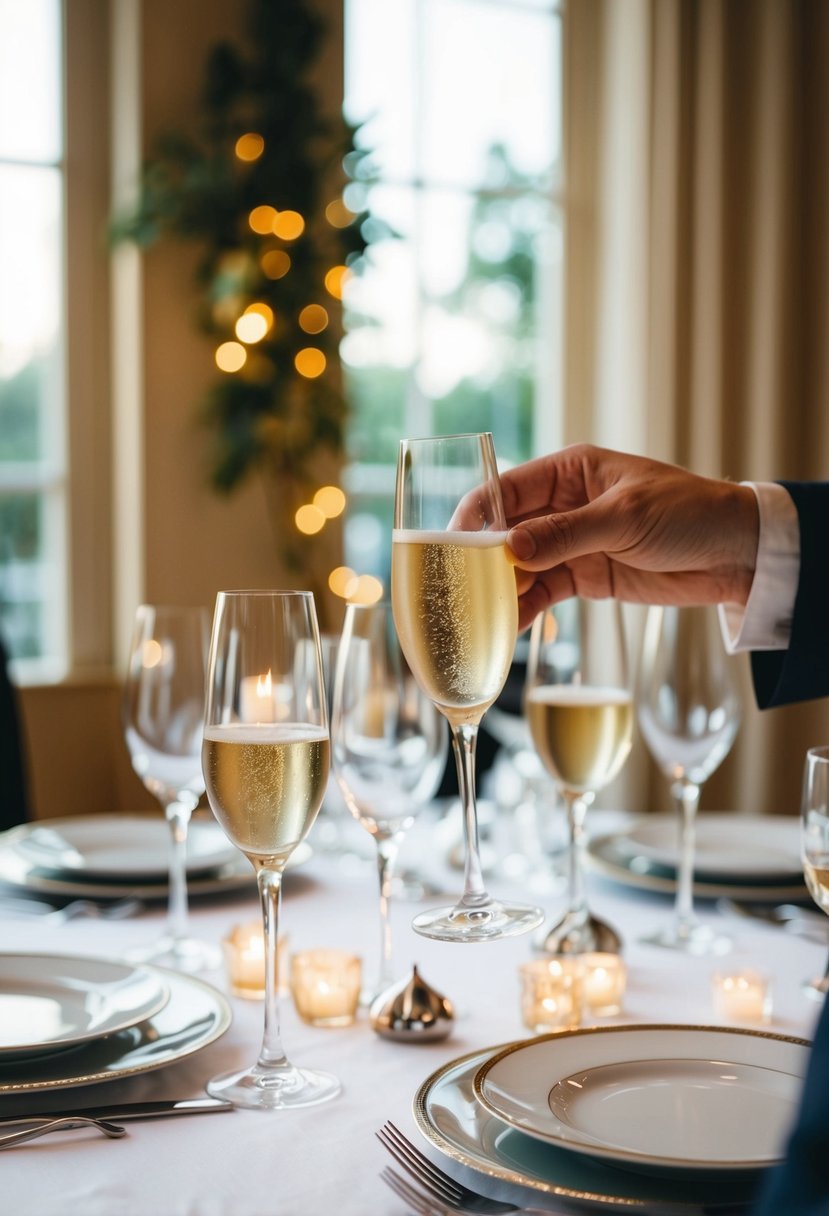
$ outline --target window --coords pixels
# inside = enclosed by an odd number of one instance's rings
[[[371,248],[364,273],[349,281],[342,357],[352,411],[347,478],[350,502],[345,537],[347,564],[387,581],[394,477],[399,437],[491,429],[501,463],[520,461],[552,445],[558,433],[562,262],[562,118],[561,13],[551,0],[346,0],[346,114],[361,126],[357,140],[372,152],[359,167],[365,178],[349,185],[345,196],[353,210],[369,209]]]

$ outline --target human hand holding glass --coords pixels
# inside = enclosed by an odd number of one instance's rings
[[[448,719],[457,766],[466,846],[464,893],[456,905],[420,913],[412,925],[422,935],[446,941],[487,941],[531,930],[544,919],[540,908],[494,900],[485,889],[479,855],[475,791],[475,756],[479,722],[504,685],[514,650],[518,622],[515,577],[505,549],[506,522],[490,433],[403,440],[400,445],[395,498],[392,561],[392,606],[400,644],[418,684]]]
[[[637,689],[637,710],[640,729],[651,754],[671,784],[671,792],[679,817],[679,860],[674,921],[647,938],[649,942],[695,954],[722,953],[730,947],[729,939],[699,922],[693,907],[693,877],[696,817],[702,785],[718,767],[732,747],[741,719],[741,703],[733,663],[724,650],[715,608],[703,606],[697,607],[653,606],[647,613]]]
[[[633,726],[633,703],[622,615],[617,601],[570,598],[537,615],[531,630],[524,709],[538,754],[559,788],[566,805],[568,821],[568,894],[565,914],[539,935],[539,947],[551,955],[618,951],[622,942],[617,931],[589,911],[584,889],[582,859],[585,815],[597,792],[617,776],[631,749]]]
[[[393,868],[402,838],[418,811],[432,798],[440,782],[446,759],[447,735],[443,717],[416,684],[400,648],[388,602],[368,606],[348,605],[337,653],[331,732],[334,771],[350,813],[375,840],[379,875],[381,943],[379,975],[364,999],[369,1003],[396,980],[392,968],[392,941],[389,906]]]
[[[190,937],[188,930],[186,851],[189,821],[204,791],[201,757],[209,620],[206,609],[144,604],[137,609],[122,705],[125,736],[133,767],[146,787],[162,805],[171,830],[167,931],[156,944],[130,952],[130,959],[163,962],[190,973],[218,966],[221,960],[219,946]]]
[[[341,1084],[330,1074],[297,1067],[289,1063],[281,1044],[276,983],[278,922],[282,875],[288,859],[313,824],[324,795],[329,769],[330,748],[318,629],[313,597],[309,592],[221,592],[217,599],[210,648],[203,753],[204,775],[211,809],[230,840],[247,856],[256,873],[262,909],[265,949],[265,1001],[263,1042],[257,1062],[252,1067],[213,1078],[207,1085],[208,1093],[247,1108],[272,1109],[312,1105],[337,1096]]]

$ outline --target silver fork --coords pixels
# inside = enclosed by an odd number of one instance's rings
[[[421,1201],[425,1202],[427,1197],[432,1204],[431,1213],[435,1212],[435,1204],[439,1205],[438,1212],[452,1211],[496,1215],[501,1213],[530,1212],[534,1210],[511,1203],[491,1199],[457,1182],[437,1166],[424,1154],[391,1122],[387,1121],[376,1135],[381,1142],[395,1159],[418,1184],[425,1195]],[[416,1210],[429,1214],[430,1209],[422,1207]],[[383,1180],[392,1185],[388,1179]]]
[[[19,897],[0,895],[0,915],[4,912],[26,918],[40,918],[51,923],[61,923],[70,919],[87,917],[105,919],[122,919],[142,911],[144,907],[142,901],[134,897],[125,897],[109,903],[100,904],[90,899],[75,899],[61,907],[56,908],[42,902]]]
[[[390,1167],[385,1167],[380,1174],[381,1180],[414,1212],[421,1216],[442,1216],[450,1210],[443,1207],[438,1208],[431,1199],[423,1192],[417,1190],[402,1176]]]
[[[116,1139],[126,1136],[126,1129],[121,1126],[105,1120],[83,1116],[71,1116],[69,1117],[58,1117],[38,1124],[24,1130],[0,1136],[0,1150],[18,1145],[51,1133],[81,1127],[94,1127],[109,1138]]]

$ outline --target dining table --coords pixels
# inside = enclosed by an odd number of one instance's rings
[[[379,1035],[362,1006],[351,1026],[320,1028],[300,1019],[289,994],[281,997],[279,1022],[290,1061],[334,1073],[343,1084],[340,1096],[319,1106],[269,1112],[245,1111],[129,1122],[124,1138],[110,1141],[93,1129],[75,1129],[0,1152],[3,1209],[18,1216],[401,1216],[413,1210],[380,1179],[392,1161],[376,1134],[388,1120],[452,1173],[421,1134],[412,1103],[425,1080],[455,1058],[531,1036],[521,1017],[519,967],[535,956],[532,933],[484,944],[448,944],[418,936],[411,928],[412,917],[444,893],[459,894],[463,876],[451,861],[443,806],[426,809],[402,843],[398,868],[411,879],[396,890],[391,905],[395,967],[402,979],[416,966],[423,980],[452,1002],[454,1016],[447,1038],[396,1040]],[[671,895],[623,884],[589,866],[587,876],[591,907],[620,931],[628,982],[621,1010],[605,1023],[711,1026],[720,1022],[712,1000],[712,975],[721,968],[762,970],[772,982],[773,1006],[765,1031],[809,1039],[821,1006],[804,992],[804,981],[824,970],[829,936],[793,934],[782,926],[740,916],[712,900],[699,903],[699,917],[731,935],[733,951],[723,958],[690,955],[641,942],[649,930],[672,915]],[[288,954],[319,947],[349,950],[361,956],[367,981],[378,967],[380,945],[377,876],[370,840],[350,818],[335,827],[325,815],[309,834],[310,856],[285,876],[280,921]],[[201,977],[226,995],[233,1015],[228,1029],[207,1047],[171,1064],[122,1079],[47,1092],[0,1095],[0,1114],[203,1096],[210,1077],[253,1062],[262,1038],[263,1002],[232,996],[224,969]],[[78,917],[61,922],[4,908],[0,898],[0,929],[4,951],[69,955],[114,960],[161,934],[165,913],[164,901],[148,904],[139,914],[121,919]],[[555,859],[523,865],[520,853],[499,844],[496,830],[488,855],[487,885],[494,895],[531,896],[552,915],[563,905],[563,882],[554,880]],[[259,906],[253,877],[249,886],[190,900],[191,929],[201,937],[220,943],[236,926],[257,920]],[[582,1211],[577,1199],[498,1187],[517,1204],[558,1213]],[[594,833],[619,830],[630,818],[624,811],[590,810],[587,829]],[[456,1167],[454,1172],[472,1185],[488,1181]]]

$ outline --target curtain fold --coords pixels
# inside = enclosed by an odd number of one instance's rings
[[[829,479],[829,192],[829,5],[819,0],[570,0],[565,14],[567,47],[567,156],[572,222],[567,243],[566,441],[585,439],[678,462],[701,473],[740,480]],[[743,667],[746,713],[734,750],[703,791],[704,807],[793,813],[798,807],[805,748],[829,741],[829,703],[817,702],[762,713],[755,708],[745,659],[736,659]],[[667,792],[641,747],[609,799],[642,810],[668,806]]]

